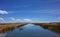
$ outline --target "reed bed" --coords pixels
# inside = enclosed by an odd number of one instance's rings
[[[26,24],[3,24],[1,25],[0,23],[0,33],[4,33],[7,32],[15,30],[14,29],[22,26]]]

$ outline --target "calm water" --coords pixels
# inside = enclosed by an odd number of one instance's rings
[[[49,30],[47,29],[45,29],[40,26],[32,24],[28,24],[21,27],[17,28],[16,28],[10,31],[4,33],[0,33],[0,37],[60,37],[60,34]]]

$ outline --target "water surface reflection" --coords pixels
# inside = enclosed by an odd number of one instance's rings
[[[27,25],[22,26],[14,29],[13,31],[9,32],[7,32],[5,37],[60,37],[60,34],[54,32],[49,30],[48,28],[43,27],[43,26],[31,24],[27,24]],[[46,30],[47,28],[48,30]]]
[[[54,32],[58,34],[60,34],[60,26],[54,26],[42,25],[37,25],[43,28],[44,29],[46,29]]]

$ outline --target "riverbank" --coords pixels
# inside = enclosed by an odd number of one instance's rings
[[[51,23],[32,23],[36,25],[48,26],[60,26],[60,22],[53,22]]]
[[[33,24],[38,25],[45,29],[47,29],[60,34],[60,23],[35,23]]]
[[[22,26],[26,24],[18,24],[14,23],[16,24],[12,23],[6,23],[4,24],[0,24],[0,33],[2,33],[10,31],[14,29]]]

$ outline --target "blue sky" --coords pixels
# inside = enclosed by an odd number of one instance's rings
[[[3,22],[16,22],[14,21],[19,22],[23,21],[26,22],[31,22],[29,21],[33,22],[31,21],[36,22],[60,22],[60,0],[0,0],[0,23]]]

